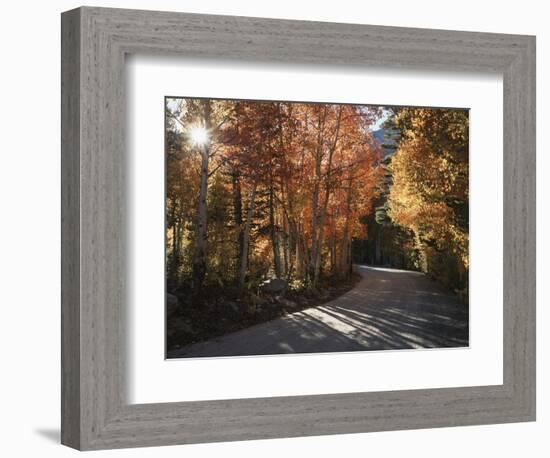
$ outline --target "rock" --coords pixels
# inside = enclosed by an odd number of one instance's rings
[[[195,334],[195,331],[191,324],[186,320],[181,318],[175,318],[171,323],[170,328],[168,331],[169,336],[181,333],[184,333],[188,335],[192,335]]]
[[[276,294],[285,293],[288,288],[288,284],[284,279],[275,278],[263,282],[260,287],[261,291],[265,293],[272,294]]]
[[[178,313],[179,307],[178,300],[177,296],[173,295],[174,294],[167,293],[166,296],[166,312],[168,317],[170,317]]]
[[[297,307],[299,305],[295,302],[284,298],[280,298],[279,301],[281,305],[288,309],[293,309]]]
[[[310,288],[309,288],[307,292],[310,296],[314,298],[318,298],[320,297],[320,293],[316,288],[312,287]]]
[[[263,305],[266,301],[260,297],[253,293],[250,293],[249,296],[249,300],[251,304],[255,306],[259,306]]]
[[[455,291],[459,299],[463,304],[467,304],[468,302],[469,295],[468,290],[468,288],[465,288],[456,290]]]
[[[241,313],[241,306],[235,302],[230,301],[226,301],[221,305],[229,312],[228,315],[233,318],[237,318],[240,317]]]

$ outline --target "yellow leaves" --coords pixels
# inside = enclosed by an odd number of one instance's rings
[[[395,223],[413,231],[420,240],[427,240],[439,249],[448,250],[456,255],[467,270],[468,266],[468,235],[467,228],[458,218],[455,210],[447,202],[460,202],[467,207],[468,189],[468,118],[463,110],[402,109],[396,117],[396,123],[401,126],[403,133],[401,142],[391,161],[391,169],[393,181],[390,191],[388,214]]]

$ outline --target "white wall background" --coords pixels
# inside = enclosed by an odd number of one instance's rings
[[[60,156],[59,152],[60,96],[60,12],[80,5],[71,1],[40,2],[32,1],[3,4],[0,28],[2,67],[0,74],[0,197],[2,216],[0,227],[0,347],[3,367],[0,377],[0,453],[7,457],[26,456],[56,457],[75,456],[77,452],[59,445],[60,327],[60,222]],[[549,146],[543,137],[544,126],[549,122],[549,95],[543,82],[549,78],[550,54],[550,33],[543,3],[537,0],[486,2],[463,0],[453,2],[392,0],[388,2],[305,0],[281,0],[270,2],[247,0],[158,0],[98,1],[93,4],[101,6],[182,11],[204,13],[452,29],[537,35],[538,121],[538,303],[538,421],[534,423],[482,426],[384,433],[363,434],[99,452],[98,456],[166,457],[170,456],[205,457],[307,456],[326,457],[345,454],[393,457],[459,457],[485,455],[504,457],[543,457],[549,454],[550,399],[547,393],[550,368],[548,328],[550,316],[543,306],[550,298],[542,286],[549,271],[543,260],[549,256],[549,243],[541,236],[548,231],[548,215],[542,212],[549,193],[550,181],[542,182],[548,174],[548,158],[542,154]]]

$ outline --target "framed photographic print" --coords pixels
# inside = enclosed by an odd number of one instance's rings
[[[62,15],[62,443],[81,450],[526,421],[535,417],[535,39],[524,36],[82,7]]]

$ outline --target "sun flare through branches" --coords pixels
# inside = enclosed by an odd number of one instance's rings
[[[189,134],[190,139],[193,145],[200,146],[206,145],[209,141],[209,137],[208,132],[204,127],[199,126],[195,126],[190,129]]]

